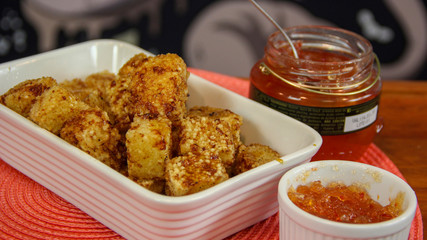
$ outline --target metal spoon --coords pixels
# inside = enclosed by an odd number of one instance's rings
[[[275,26],[282,34],[289,43],[292,49],[294,56],[298,59],[299,57],[297,52],[290,38],[286,33],[279,25],[264,9],[254,0],[250,0],[254,6],[258,8],[264,16],[266,16],[270,22],[274,24]]]

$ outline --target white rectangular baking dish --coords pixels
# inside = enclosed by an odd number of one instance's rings
[[[321,137],[316,131],[304,124],[192,74],[188,81],[190,95],[187,106],[200,105],[227,108],[241,115],[244,121],[241,131],[243,141],[247,144],[256,142],[268,145],[277,150],[282,156],[283,163],[274,161],[232,178],[207,190],[187,196],[179,197],[165,196],[148,191],[90,156],[43,129],[4,106],[0,104],[0,158],[12,166],[84,211],[102,223],[127,239],[221,239],[243,229],[272,215],[278,211],[277,188],[280,177],[289,169],[310,160],[322,143]],[[141,52],[150,53],[129,44],[113,40],[94,40],[22,59],[0,64],[0,94],[4,93],[19,82],[44,76],[51,76],[58,81],[80,77],[105,70],[116,73],[125,62],[135,54]]]

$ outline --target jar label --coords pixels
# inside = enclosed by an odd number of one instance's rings
[[[316,130],[322,135],[336,135],[350,133],[366,128],[375,122],[377,118],[379,99],[379,95],[373,99],[357,105],[344,107],[314,107],[295,104],[282,101],[274,98],[260,91],[251,84],[251,99],[252,99],[293,118],[305,123]]]

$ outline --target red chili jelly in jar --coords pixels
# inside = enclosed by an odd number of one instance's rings
[[[380,76],[379,62],[372,50],[371,44],[364,38],[354,33],[342,29],[318,26],[302,26],[290,28],[285,30],[293,41],[298,57],[294,56],[289,44],[279,32],[275,32],[269,37],[265,50],[265,56],[253,66],[250,75],[250,98],[309,125],[322,135],[323,143],[318,153],[314,156],[312,160],[326,160],[331,159],[358,160],[372,142],[375,136],[383,126],[378,116],[379,99],[382,86]]]

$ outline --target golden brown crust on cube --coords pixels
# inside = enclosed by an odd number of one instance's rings
[[[88,90],[87,87],[86,83],[81,79],[79,78],[75,78],[77,79],[68,80],[58,83],[58,85],[66,89],[67,90],[79,99],[83,101],[90,92],[93,89]]]
[[[56,80],[50,77],[42,77],[42,78],[27,80],[16,85],[0,97],[0,103],[1,103],[24,117],[28,117],[31,108],[36,101],[36,98],[42,94],[45,91],[53,86],[57,85]]]
[[[222,161],[229,174],[231,174],[231,172],[237,149],[240,144],[240,127],[242,124],[242,117],[227,109],[217,108],[206,106],[195,106],[189,110],[186,118],[181,123],[179,154],[184,155],[190,153],[195,154],[199,154],[206,151],[212,154],[217,154]]]
[[[235,150],[239,147],[241,143],[240,138],[240,128],[243,123],[243,118],[239,115],[235,113],[228,109],[217,108],[208,106],[196,106],[191,108],[188,112],[188,117],[195,117],[200,116],[208,117],[212,119],[220,119],[225,121],[229,123],[231,132],[235,146]]]
[[[179,156],[169,160],[166,165],[166,194],[172,196],[180,196],[192,194],[207,189],[228,179],[228,175],[221,161],[214,156],[204,155],[188,155],[184,156]]]
[[[118,146],[120,138],[121,137],[116,129],[113,128],[109,121],[108,116],[105,112],[97,108],[91,108],[93,109],[84,110],[74,117],[66,122],[60,132],[60,137],[66,141],[82,150],[107,165],[118,171],[120,170],[122,163],[121,156],[118,150]]]
[[[161,194],[164,194],[165,186],[165,179],[134,179],[130,178],[133,180],[138,184],[143,187],[153,192]]]
[[[92,74],[87,77],[83,80],[79,79],[74,79],[70,81],[69,80],[59,83],[59,85],[65,88],[78,98],[83,101],[87,104],[92,107],[98,107],[107,112],[110,118],[110,122],[114,122],[114,116],[111,112],[107,99],[107,89],[111,84],[112,82],[116,80],[117,76],[109,71],[103,71],[101,72]]]
[[[107,89],[110,87],[111,83],[117,79],[117,75],[108,71],[104,71],[92,74],[91,74],[85,78],[85,85],[92,89],[96,89],[100,91],[103,97],[106,97],[107,93]]]
[[[183,117],[186,111],[185,103],[188,97],[187,80],[189,73],[187,72],[186,65],[182,58],[175,54],[167,54],[148,57],[142,54],[138,54],[132,58],[120,69],[117,80],[112,82],[111,86],[108,90],[109,100],[112,112],[116,115],[122,129],[124,132],[135,114],[149,114],[166,116],[173,122],[178,121]]]
[[[254,143],[256,144],[251,144],[246,146],[242,145],[239,147],[233,171],[234,175],[237,175],[271,161],[276,160],[280,158],[280,154],[268,146],[260,144]]]
[[[165,117],[160,116],[154,117],[150,115],[135,116],[130,128],[127,132],[126,135],[127,159],[129,176],[136,179],[150,179],[157,178],[164,179],[165,163],[171,156],[171,147],[172,143],[171,134],[171,121]]]
[[[205,154],[215,155],[219,157],[226,168],[231,170],[234,160],[236,151],[229,123],[220,119],[215,119],[208,117],[201,116],[199,117],[187,117],[181,122],[181,126],[179,150],[179,155],[183,155],[194,154],[194,155]]]
[[[146,62],[149,56],[143,53],[138,53],[140,54],[136,54],[123,65],[119,70],[118,75],[121,76],[130,76],[134,75],[137,70]]]
[[[90,108],[87,104],[78,99],[67,90],[64,88],[57,85],[50,88],[37,98],[36,101],[31,109],[29,114],[29,118],[43,128],[57,135],[63,126],[65,122],[78,115],[81,111],[86,110]]]

